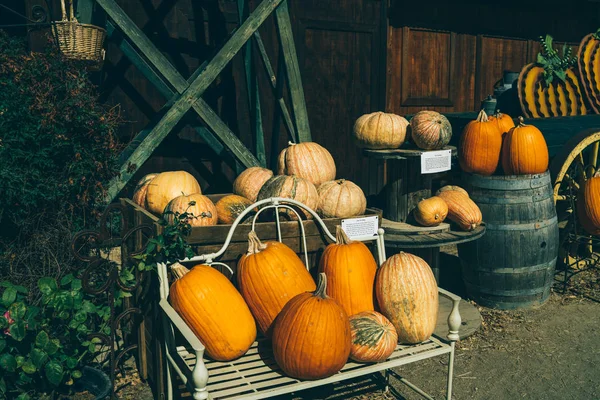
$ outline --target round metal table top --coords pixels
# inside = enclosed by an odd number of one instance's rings
[[[457,150],[455,146],[446,146],[441,149],[435,150],[425,150],[414,147],[401,148],[395,149],[383,149],[379,150],[369,149],[363,149],[363,154],[368,157],[379,159],[404,159],[412,157],[420,157],[424,153],[431,151],[446,150],[450,150],[453,157],[457,156]]]
[[[427,248],[458,244],[478,239],[484,235],[486,229],[484,224],[480,225],[472,231],[467,231],[457,230],[455,226],[443,224],[438,227],[440,229],[425,228],[404,223],[400,223],[384,219],[383,218],[381,227],[385,230],[385,247],[402,249],[411,248]]]

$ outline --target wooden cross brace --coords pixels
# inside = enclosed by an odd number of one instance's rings
[[[243,144],[204,100],[201,96],[231,60],[251,37],[255,37],[267,72],[270,76],[274,92],[282,92],[280,79],[276,80],[257,31],[266,18],[274,12],[281,43],[281,56],[290,88],[293,116],[293,121],[283,101],[282,95],[278,95],[277,101],[290,135],[298,141],[311,141],[310,133],[299,69],[294,46],[286,0],[263,0],[252,13],[246,14],[239,27],[212,59],[202,64],[189,80],[184,79],[181,75],[149,39],[122,10],[114,0],[96,0],[111,20],[106,25],[110,37],[118,27],[127,40],[120,44],[121,50],[156,87],[164,95],[170,99],[163,108],[164,112],[151,129],[140,132],[121,155],[121,165],[120,176],[111,181],[108,188],[107,201],[111,202],[162,141],[190,109],[194,110],[210,129],[214,137],[200,128],[196,130],[218,154],[228,148],[240,163],[246,167],[264,165],[264,154],[261,163]],[[262,141],[262,130],[259,137]]]

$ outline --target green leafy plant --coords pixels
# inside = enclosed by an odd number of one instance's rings
[[[562,48],[562,58],[553,47],[553,38],[549,34],[544,37],[540,35],[541,50],[537,57],[537,64],[544,68],[543,78],[546,85],[548,85],[554,81],[554,77],[563,82],[566,80],[566,71],[577,64],[577,57],[572,55],[572,48],[565,44]]]

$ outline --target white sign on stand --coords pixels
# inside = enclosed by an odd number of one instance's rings
[[[423,152],[421,155],[421,174],[428,174],[441,172],[451,170],[451,151],[449,148],[448,150],[444,150]]]
[[[341,226],[344,231],[348,237],[352,240],[362,240],[371,239],[375,236],[377,236],[379,224],[378,223],[378,216],[369,216],[365,217],[346,219],[341,220]]]

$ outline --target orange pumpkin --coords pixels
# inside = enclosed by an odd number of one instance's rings
[[[462,170],[466,172],[480,174],[486,176],[492,175],[496,171],[499,162],[502,145],[502,134],[496,123],[489,121],[487,115],[484,110],[481,110],[476,120],[469,122],[464,129],[460,139],[459,150],[459,162]]]
[[[318,187],[319,203],[317,210],[324,218],[346,218],[364,214],[366,207],[366,198],[361,188],[352,182],[344,179],[329,181],[322,184]]]
[[[157,173],[152,173],[146,175],[140,179],[136,185],[132,199],[134,203],[135,203],[142,207],[146,208],[146,197],[148,186],[154,177],[158,175]]]
[[[481,224],[482,220],[482,215],[478,206],[465,194],[458,190],[447,190],[438,192],[437,196],[441,197],[446,203],[448,207],[448,214],[447,218],[454,222],[462,229],[467,231],[471,231]]]
[[[365,311],[360,313],[350,316],[350,320],[352,340],[350,358],[355,361],[360,362],[380,362],[384,361],[393,353],[396,348],[398,340],[398,335],[392,323],[386,317],[379,313],[374,311]]]
[[[417,205],[413,212],[416,221],[423,226],[436,226],[442,223],[445,219],[448,213],[448,207],[445,201],[441,197],[433,196],[433,197],[426,199],[420,201]]]
[[[170,171],[158,174],[149,184],[146,195],[146,199],[147,209],[152,212],[158,214],[162,214],[165,208],[170,201],[176,197],[184,195],[201,194],[201,188],[197,181],[192,175],[185,171]]]
[[[215,206],[217,211],[218,219],[219,224],[232,224],[239,215],[247,208],[253,204],[253,202],[244,197],[237,195],[227,195],[218,200]]]
[[[543,135],[539,129],[532,125],[528,125],[524,124],[523,117],[519,117],[519,125],[511,129],[505,136],[502,149],[502,165],[504,172],[508,175],[514,175],[537,174],[545,172],[548,168],[549,160],[548,148]]]
[[[215,269],[207,265],[196,265],[191,271],[179,264],[172,264],[171,269],[177,279],[170,287],[170,303],[204,345],[208,356],[219,361],[229,361],[240,357],[246,353],[256,338],[256,325],[249,309],[240,294],[226,277]]]
[[[246,198],[253,202],[256,202],[259,191],[266,181],[268,181],[273,175],[273,171],[260,167],[250,167],[242,172],[235,180],[233,184],[233,193]]]
[[[432,111],[420,111],[414,115],[410,121],[410,126],[411,138],[415,145],[421,149],[432,150],[440,149],[444,147],[449,143],[452,136],[452,128],[447,118],[438,112]]]
[[[360,148],[375,149],[394,149],[400,147],[404,142],[406,138],[409,122],[404,118],[393,113],[375,112],[374,113],[366,114],[358,118],[355,123],[353,129],[355,142]]]
[[[238,263],[237,270],[237,282],[241,293],[257,321],[260,331],[270,337],[271,332],[271,326],[275,318],[283,308],[288,301],[298,294],[315,290],[316,286],[309,272],[297,254],[285,244],[275,241],[262,243],[253,230],[248,235],[249,248],[247,253],[242,256]]]
[[[322,255],[319,265],[319,272],[325,273],[328,278],[327,295],[337,301],[349,316],[363,311],[374,311],[373,296],[373,286],[377,268],[377,264],[371,252],[365,244],[359,241],[351,241],[339,225],[336,228],[336,243],[328,245]]]
[[[314,185],[309,181],[296,176],[277,175],[268,180],[261,189],[258,195],[258,200],[261,200],[273,197],[280,197],[294,199],[304,204],[313,210],[317,208],[319,200],[318,192]],[[280,212],[287,215],[292,219],[296,219],[295,214],[287,209]],[[302,210],[304,214],[307,218],[312,218],[312,215]]]
[[[506,114],[500,112],[500,110],[496,110],[495,114],[491,116],[488,116],[488,120],[496,125],[498,129],[502,136],[503,136],[507,133],[515,126],[513,118]]]
[[[289,141],[289,146],[281,151],[278,160],[278,175],[295,175],[305,179],[317,186],[324,182],[335,179],[336,173],[336,167],[332,156],[325,148],[314,142],[305,142],[296,144]]]
[[[216,225],[218,221],[218,215],[216,207],[209,198],[203,195],[197,193],[187,196],[179,196],[171,200],[165,209],[165,211],[169,211],[174,214],[168,214],[166,220],[171,224],[173,224],[175,220],[175,213],[181,214],[185,212],[191,215],[187,219],[187,223],[194,227],[197,226],[207,226]],[[189,204],[193,202],[196,204],[191,205]]]
[[[461,187],[454,185],[448,185],[441,187],[435,194],[439,196],[439,193],[446,191],[458,191],[469,197],[469,195],[467,191]]]
[[[428,264],[421,258],[408,253],[401,252],[387,259],[378,271],[375,285],[377,300],[382,314],[390,320],[396,329],[400,343],[412,344],[419,343],[428,339],[434,331],[438,315],[438,288],[433,274]]]
[[[578,221],[581,225],[589,234],[596,235],[600,235],[600,173],[596,172],[596,174],[585,182],[580,189],[577,200]]]
[[[327,277],[322,272],[319,276],[319,283],[315,292],[299,294],[287,303],[274,322],[272,342],[274,358],[281,369],[289,376],[300,379],[312,380],[326,378],[338,372],[346,363],[350,353],[351,343],[351,336],[349,318],[341,306],[334,300],[329,298],[326,294]]]

